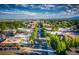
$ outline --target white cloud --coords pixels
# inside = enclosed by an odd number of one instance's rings
[[[40,9],[49,9],[47,10],[54,8],[55,8],[55,6],[51,4],[47,4],[37,5],[39,6],[32,4],[27,5],[29,4],[16,4],[16,6],[28,7],[28,6],[33,8],[34,10],[34,8],[37,9],[35,8]]]
[[[11,11],[8,11],[4,12],[0,12],[0,14],[11,14],[20,15],[24,15],[22,14],[27,15],[33,16],[38,14],[37,13],[26,11],[17,11],[9,12]]]
[[[55,8],[55,6],[50,4],[46,4],[38,6],[40,9],[44,9],[49,10]]]
[[[48,18],[52,19],[63,18],[69,18],[77,16],[79,16],[79,14],[74,14],[74,12],[71,13],[69,9],[69,13],[65,12],[53,13],[46,12],[42,13],[32,12],[28,11],[24,11],[12,12],[0,12],[0,14],[5,14],[3,15],[7,14],[11,15],[9,14],[14,15],[21,15],[28,16],[28,17],[33,19],[44,18],[44,19]]]
[[[37,9],[35,8],[39,9],[48,10],[53,9],[57,9],[57,10],[61,9],[64,11],[56,13],[54,12],[55,13],[51,12],[52,13],[48,12],[40,12],[42,11],[38,12],[26,11],[20,10],[16,8],[12,11],[8,10],[1,12],[0,11],[0,15],[3,14],[3,15],[7,14],[12,15],[18,15],[17,18],[20,14],[20,16],[23,15],[23,16],[18,18],[23,18],[24,15],[24,17],[29,18],[33,18],[31,19],[36,18],[36,19],[41,18],[45,18],[43,19],[50,18],[54,19],[61,18],[69,18],[77,16],[79,16],[79,11],[78,7],[76,8],[75,6],[74,9],[72,5],[61,6],[57,6],[57,8],[55,5],[47,4],[49,5],[45,4],[43,5],[39,5],[37,6],[32,4],[28,5],[22,4],[18,5],[20,4],[16,4],[16,6],[21,6],[25,7],[29,6],[33,8],[32,9],[34,8]],[[70,7],[72,8],[69,8]],[[65,9],[63,9],[63,8],[64,8]]]
[[[14,4],[17,6],[26,7],[30,5],[27,4]]]

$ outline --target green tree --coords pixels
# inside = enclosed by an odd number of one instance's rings
[[[59,54],[63,54],[61,55],[65,54],[66,49],[66,45],[65,42],[61,41],[60,41],[57,46],[56,53]]]

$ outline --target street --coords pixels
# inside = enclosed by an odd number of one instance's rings
[[[23,53],[29,55],[31,54],[32,55],[56,55],[55,52],[55,50],[47,45],[46,39],[44,35],[43,30],[41,27],[39,27],[38,34],[34,42],[34,43],[33,47],[32,45],[28,45],[28,47],[33,48],[33,50],[29,52]]]

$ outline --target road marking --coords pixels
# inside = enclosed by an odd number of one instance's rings
[[[36,51],[41,51],[52,52],[56,52],[56,50],[52,50],[40,49],[33,49],[33,51],[38,50]]]

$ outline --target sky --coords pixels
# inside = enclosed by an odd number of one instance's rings
[[[77,18],[75,17],[79,18],[79,5],[77,4],[0,4],[0,19],[57,19],[70,18]]]

